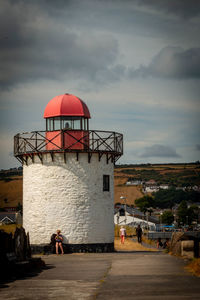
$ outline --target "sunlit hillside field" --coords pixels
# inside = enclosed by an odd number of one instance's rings
[[[125,197],[126,199],[126,204],[128,204],[130,205],[135,203],[133,202],[137,199],[142,197],[143,195],[141,186],[130,186],[126,185],[127,180],[130,177],[124,174],[120,173],[118,176],[118,173],[115,177],[114,182],[114,199],[115,203],[121,202],[119,203],[124,203],[124,200],[120,199],[120,197]]]
[[[134,204],[135,200],[143,196],[142,186],[125,185],[127,181],[140,180],[144,182],[151,180],[155,181],[157,185],[164,184],[171,186],[180,187],[191,186],[200,186],[200,164],[182,164],[178,165],[174,164],[168,165],[157,165],[129,166],[131,165],[123,166],[118,166],[115,170],[115,203],[121,202],[122,204],[125,203],[130,205]],[[124,197],[126,199],[120,199],[120,197]]]
[[[11,176],[7,178],[5,178],[0,180],[0,208],[7,207],[14,207],[18,206],[18,203],[22,203],[22,184],[23,184],[22,180],[22,176]]]
[[[122,202],[130,205],[134,204],[135,200],[141,197],[143,197],[142,186],[125,185],[128,180],[138,180],[147,181],[151,179],[155,180],[157,184],[165,183],[172,184],[180,186],[184,186],[185,184],[193,186],[196,185],[200,185],[200,164],[172,164],[168,165],[138,165],[116,166],[114,173],[114,199],[115,203]],[[18,203],[22,204],[22,176],[7,176],[0,178],[0,208],[9,207],[14,207],[18,206]],[[126,199],[121,199],[120,197],[124,197]]]

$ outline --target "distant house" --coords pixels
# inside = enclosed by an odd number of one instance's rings
[[[159,187],[157,186],[146,186],[143,188],[143,192],[146,193],[151,193],[159,191]]]
[[[115,208],[114,219],[114,223],[117,225],[127,225],[136,227],[137,225],[141,225],[142,227],[146,227],[148,226],[150,230],[155,230],[155,224],[159,222],[157,218],[150,216],[148,216],[148,221],[147,218],[142,211],[137,210],[139,209],[129,207],[129,206],[122,205]]]
[[[22,218],[20,213],[2,212],[0,214],[0,223],[1,225],[6,224],[12,224],[14,223],[18,224],[22,224]]]
[[[145,182],[145,186],[155,186],[156,185],[156,181],[152,179],[150,180]]]
[[[159,189],[164,189],[165,190],[169,189],[169,185],[163,184],[162,183],[159,187]]]
[[[127,180],[126,185],[131,185],[136,186],[141,185],[144,183],[140,180],[131,180],[133,181],[128,181]]]
[[[132,182],[131,181],[127,181],[126,184],[127,185],[132,185]]]
[[[143,187],[143,192],[146,193],[151,193],[159,191],[161,189],[165,190],[169,189],[169,185],[165,184],[157,185],[155,180],[152,179],[146,182],[145,183]]]
[[[186,189],[186,187],[176,187],[176,190],[180,190],[185,191]]]
[[[10,224],[15,223],[16,220],[15,213],[2,212],[1,214],[0,212],[0,224]]]

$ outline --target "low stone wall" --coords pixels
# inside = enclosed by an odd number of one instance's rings
[[[114,252],[114,243],[100,243],[96,244],[63,244],[64,253],[109,253]],[[38,245],[31,245],[31,250],[33,254],[47,253],[52,254],[50,253],[55,253],[55,245],[51,244],[42,244]]]
[[[35,271],[38,272],[44,267],[44,262],[39,258],[31,258],[31,250],[29,242],[29,235],[25,233],[24,228],[16,228],[14,235],[11,233],[7,233],[1,229],[0,232],[0,280],[3,282],[12,278],[19,278],[25,276],[29,272]]]
[[[182,256],[181,255],[181,239],[184,235],[184,233],[182,232],[176,232],[178,233],[173,233],[171,240],[170,247],[169,251],[174,255]]]
[[[0,232],[0,259],[4,261],[9,261],[14,260],[19,262],[22,261],[29,259],[31,256],[31,250],[29,240],[29,236],[25,231],[23,227],[19,227],[21,228],[16,228],[14,235],[11,234],[13,233],[7,233],[2,230]]]
[[[189,258],[194,258],[194,241],[192,240],[184,240],[186,241],[181,241],[181,256],[182,256]]]
[[[189,258],[198,257],[200,256],[200,252],[199,241],[198,237],[191,236],[187,233],[183,232],[175,232],[177,233],[173,233],[171,240],[170,247],[169,251],[174,255],[180,256],[184,256]]]

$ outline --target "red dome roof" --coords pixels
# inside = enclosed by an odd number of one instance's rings
[[[70,94],[63,94],[65,95],[60,95],[55,97],[51,100],[50,100],[45,109],[44,114],[44,118],[47,118],[61,116],[78,116],[88,118],[90,118],[90,114],[89,110],[87,106],[82,100],[75,96]]]

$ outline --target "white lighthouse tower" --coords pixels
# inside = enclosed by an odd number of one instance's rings
[[[32,247],[36,249],[49,245],[51,235],[59,228],[64,238],[64,245],[65,251],[78,252],[109,252],[114,250],[114,207],[114,169],[114,164],[123,152],[123,135],[115,132],[89,130],[90,111],[82,100],[72,94],[65,94],[53,98],[47,105],[44,112],[44,117],[46,121],[46,131],[34,131],[29,133],[17,134],[14,138],[14,155],[23,163],[23,226],[29,234]]]

